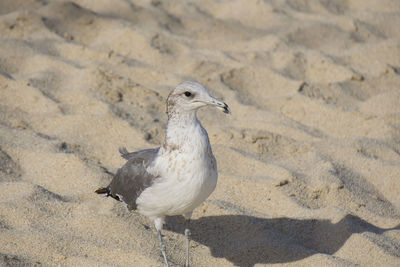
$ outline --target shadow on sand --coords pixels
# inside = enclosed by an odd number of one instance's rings
[[[377,245],[381,245],[388,253],[400,257],[400,252],[396,249],[397,245],[385,243],[385,237],[378,236],[386,231],[395,229],[400,230],[400,225],[390,229],[381,229],[353,215],[348,215],[335,224],[328,220],[304,219],[306,220],[285,218],[268,219],[243,215],[207,216],[191,221],[192,239],[210,248],[213,257],[223,257],[238,266],[252,266],[258,263],[284,263],[296,261],[318,253],[323,253],[331,255],[338,251],[352,234],[358,233],[369,232],[370,237],[377,240]],[[166,230],[180,233],[184,233],[184,218],[179,216],[167,218]]]

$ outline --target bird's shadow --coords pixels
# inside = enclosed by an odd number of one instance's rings
[[[210,216],[191,221],[192,239],[210,248],[213,257],[221,257],[225,258],[237,266],[252,266],[258,263],[270,264],[275,263],[286,263],[300,260],[318,253],[323,253],[331,255],[338,251],[352,234],[367,232],[379,239],[379,235],[389,230],[400,230],[400,225],[390,229],[381,229],[353,215],[347,215],[338,222],[333,224],[330,220],[277,218],[268,219],[244,215],[226,215],[222,216]],[[185,225],[183,217],[175,216],[167,218],[165,229],[178,233],[183,233]],[[389,249],[389,253],[398,254],[394,256],[400,257],[400,252]]]

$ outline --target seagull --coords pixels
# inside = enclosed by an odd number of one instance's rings
[[[183,215],[185,219],[186,253],[186,266],[189,266],[190,220],[194,209],[204,202],[216,188],[218,175],[217,168],[217,163],[212,151],[207,132],[202,126],[197,117],[197,110],[202,107],[213,106],[228,114],[230,110],[227,104],[212,97],[200,83],[187,81],[178,85],[170,93],[167,99],[167,110],[168,120],[165,138],[161,146],[153,149],[147,149],[129,153],[125,148],[120,148],[119,152],[127,161],[118,171],[108,186],[97,189],[96,193],[105,195],[126,203],[129,210],[134,210],[152,220],[157,231],[162,255],[166,266],[169,266],[166,254],[166,249],[161,232],[166,216]]]

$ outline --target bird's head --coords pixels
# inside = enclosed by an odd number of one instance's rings
[[[186,112],[195,111],[200,108],[208,105],[216,107],[221,110],[225,113],[229,114],[230,110],[227,104],[212,97],[202,85],[198,83],[186,81],[178,85],[169,95],[167,101],[167,113],[169,116],[175,113],[179,113]]]

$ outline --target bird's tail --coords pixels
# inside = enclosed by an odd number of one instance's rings
[[[121,157],[125,158],[125,159],[129,160],[129,154],[130,154],[125,147],[121,147],[120,146],[119,151],[121,155]]]

